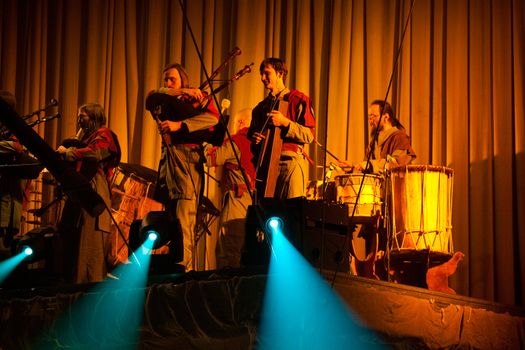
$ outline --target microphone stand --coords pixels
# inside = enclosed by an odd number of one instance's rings
[[[105,204],[101,197],[91,186],[90,182],[82,175],[76,172],[72,167],[68,166],[50,146],[29,126],[25,122],[15,111],[2,100],[0,100],[0,121],[10,129],[20,141],[49,171],[63,187],[64,191],[67,195],[75,200],[93,217],[100,215],[104,211]]]
[[[61,118],[61,114],[60,113],[56,113],[56,114],[50,116],[46,116],[43,118],[41,119],[38,115],[38,119],[30,123],[27,124],[31,127],[32,127],[41,123],[43,123],[57,118]]]
[[[63,192],[60,186],[58,186],[57,189],[57,193],[54,199],[50,202],[40,208],[35,210],[33,213],[34,216],[39,217],[43,216],[51,207],[59,202],[63,199]]]
[[[392,73],[391,73],[384,100],[383,101],[383,107],[380,108],[380,114],[377,127],[370,143],[365,168],[362,175],[358,192],[357,193],[355,203],[353,207],[352,213],[349,219],[350,223],[353,221],[360,195],[361,194],[367,169],[369,168],[373,151],[373,148],[378,139],[379,133],[379,126],[383,117],[384,106],[387,101],[393,81],[399,58],[406,33],[413,11],[415,0],[412,0],[408,16],[404,26],[400,43],[397,49],[394,63]],[[349,235],[347,235],[345,239],[343,250],[343,254],[349,254]],[[334,287],[335,280],[340,268],[340,263],[338,263],[331,282],[331,287]],[[388,249],[388,241],[387,243],[387,251]]]
[[[188,18],[185,7],[183,3],[183,0],[179,0],[179,5],[180,5],[186,26],[188,29],[193,43],[200,61],[202,69],[206,78],[207,85],[211,87],[212,82],[207,70],[205,66],[203,58],[198,46],[196,39]],[[240,170],[248,192],[253,202],[254,198],[254,194],[250,187],[250,182],[247,175],[245,170],[241,164],[240,157],[235,149],[232,144],[233,153]],[[220,108],[218,108],[219,116],[219,121],[225,129],[227,137],[230,143],[233,143],[230,132],[227,127],[227,123]],[[217,96],[213,88],[210,92],[217,107],[220,106]]]
[[[232,150],[248,192],[253,202],[255,196],[254,192],[250,187],[250,182],[246,173],[245,169],[242,167],[239,154],[238,153],[233,145],[231,135],[227,127],[227,122],[224,117],[222,111],[219,107],[220,105],[216,93],[212,87],[212,82],[207,70],[205,66],[203,58],[198,46],[196,39],[188,18],[185,7],[183,3],[183,0],[179,0],[179,4],[181,8],[185,24],[188,29],[191,38],[200,61],[202,69],[206,78],[207,85],[210,87],[212,97],[214,102],[217,107],[219,115],[219,121],[224,129],[226,133],[228,139],[232,146]],[[249,66],[244,67],[249,69]]]

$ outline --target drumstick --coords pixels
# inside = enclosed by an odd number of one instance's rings
[[[331,152],[320,143],[316,140],[314,140],[317,145],[325,150],[326,152],[327,153],[332,156],[335,160],[340,161],[340,160],[336,155]]]

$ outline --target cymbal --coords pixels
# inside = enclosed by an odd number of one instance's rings
[[[118,167],[119,169],[124,175],[131,176],[132,174],[147,182],[155,183],[157,179],[157,171],[144,166],[138,164],[120,163]]]

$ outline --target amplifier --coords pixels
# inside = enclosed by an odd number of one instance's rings
[[[250,206],[248,210],[246,231],[245,248],[243,255],[243,265],[261,265],[269,263],[269,249],[267,240],[260,241],[262,227],[270,216],[278,216],[283,220],[284,224],[283,232],[292,245],[313,265],[318,268],[343,271],[349,271],[349,247],[350,241],[345,243],[347,235],[351,232],[348,220],[348,205],[329,203],[317,200],[307,200],[302,198],[284,200],[268,199],[262,200],[259,206]]]

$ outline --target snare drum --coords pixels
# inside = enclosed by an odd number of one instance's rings
[[[353,216],[356,221],[360,219],[371,219],[382,213],[383,185],[383,177],[377,175],[365,174],[349,174],[345,175],[336,176],[335,180],[337,191],[337,202],[341,204],[348,204],[349,210],[349,216]],[[359,192],[359,200],[356,198]],[[361,186],[361,181],[364,184]]]
[[[391,245],[392,253],[409,250],[416,251],[424,250],[441,253],[448,255],[453,253],[453,245],[451,231],[452,196],[453,178],[453,170],[445,167],[428,165],[407,165],[390,168],[390,176],[392,195],[392,219],[393,239]]]

